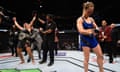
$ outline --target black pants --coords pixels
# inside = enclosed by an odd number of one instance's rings
[[[43,43],[42,48],[43,46],[42,50],[43,48],[43,61],[46,61],[47,59],[47,54],[49,51],[50,61],[50,62],[54,62],[54,50],[55,42],[53,41],[48,40],[44,40]]]
[[[11,48],[12,56],[15,54],[17,57],[17,50],[15,45],[10,45],[12,46],[8,46]]]
[[[58,42],[55,42],[54,47],[56,55],[58,52]]]
[[[106,47],[109,58],[109,61],[113,61],[113,51],[114,53],[113,47],[113,43],[111,42],[106,42]]]
[[[15,54],[17,57],[17,41],[13,41],[12,43],[14,44],[9,44],[9,48],[11,48],[12,56]]]
[[[106,53],[106,48],[105,45],[107,44],[103,41],[104,42],[100,42],[100,45],[103,53]]]

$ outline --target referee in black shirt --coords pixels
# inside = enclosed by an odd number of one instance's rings
[[[47,14],[46,17],[46,21],[43,21],[43,20],[39,18],[38,20],[43,24],[45,24],[45,30],[44,31],[40,31],[44,34],[43,41],[43,47],[42,45],[43,49],[42,47],[43,51],[43,57],[42,61],[38,62],[41,64],[45,63],[47,60],[47,54],[49,50],[50,60],[50,61],[48,65],[48,66],[52,66],[54,63],[54,51],[55,41],[54,43],[55,37],[55,32],[56,24],[53,20],[53,15],[51,14]]]

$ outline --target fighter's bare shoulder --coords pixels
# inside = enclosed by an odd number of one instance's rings
[[[83,21],[82,17],[78,17],[77,22],[78,23],[79,22],[83,22]]]

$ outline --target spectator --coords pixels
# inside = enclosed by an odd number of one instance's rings
[[[106,36],[105,35],[105,31],[107,27],[107,21],[106,20],[102,20],[101,24],[102,26],[100,28],[99,37],[99,41],[103,52],[104,54],[106,52],[105,47],[106,49],[105,45],[106,43],[105,42]]]
[[[112,24],[105,29],[105,34],[106,38],[105,39],[106,47],[109,58],[109,63],[112,63],[113,61],[113,49],[114,45],[113,47],[112,35],[111,37],[112,30],[115,26],[115,24]]]

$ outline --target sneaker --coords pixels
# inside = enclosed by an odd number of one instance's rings
[[[51,66],[55,63],[53,62],[51,62],[47,65],[50,66]]]
[[[31,60],[31,58],[28,58],[27,62],[29,63]]]
[[[40,61],[39,64],[43,64],[47,62],[45,61]]]

